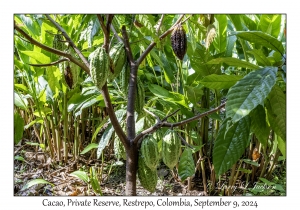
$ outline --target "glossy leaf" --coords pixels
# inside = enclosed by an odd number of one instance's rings
[[[271,127],[275,132],[278,135],[285,141],[286,141],[286,96],[278,85],[275,85],[269,95],[266,102],[267,112],[268,119]]]
[[[22,191],[27,189],[34,185],[41,184],[48,184],[53,185],[53,184],[43,179],[33,179],[35,180],[30,180],[29,182],[25,184],[21,190]]]
[[[97,153],[97,158],[99,159],[102,153],[103,149],[107,146],[110,139],[114,131],[114,129],[112,125],[110,124],[106,129],[101,137],[100,141],[99,141]]]
[[[227,19],[226,15],[222,14],[218,14],[216,15],[215,16],[216,21],[214,24],[216,27],[216,32],[217,30],[216,36],[213,41],[213,44],[218,53],[224,52],[226,48],[227,40]]]
[[[89,178],[86,172],[84,171],[75,171],[70,174],[70,175],[78,178],[86,183],[89,183]]]
[[[254,55],[254,56],[256,60],[258,65],[263,66],[271,66],[271,64],[267,57],[266,57],[262,51],[257,49],[253,49],[253,50],[246,52],[253,55]]]
[[[24,128],[24,123],[25,123],[23,118],[17,113],[14,113],[14,143],[17,144],[20,142],[23,136]]]
[[[234,85],[238,81],[243,78],[241,77],[243,76],[229,75],[219,75],[213,74],[203,78],[200,82],[203,85],[208,88],[213,89],[228,89]]]
[[[252,72],[247,75],[233,86],[229,90],[227,97],[228,100],[226,104],[226,117],[231,117],[233,122],[236,122],[250,113],[254,108],[260,104],[262,104],[265,99],[271,91],[276,81],[277,67],[267,67]]]
[[[181,181],[183,181],[187,178],[191,176],[195,173],[195,166],[192,151],[190,148],[186,147],[180,158],[178,169],[178,173],[180,177]]]
[[[256,136],[260,143],[266,148],[267,144],[267,142],[270,132],[270,128],[266,120],[266,115],[264,107],[262,105],[258,105],[255,109],[252,110],[250,114],[251,120],[251,130]]]
[[[86,146],[80,154],[84,154],[88,152],[93,149],[98,148],[98,144],[96,143],[90,143],[90,144]]]
[[[253,64],[236,58],[230,57],[220,57],[222,58],[218,58],[210,60],[207,64],[218,64],[225,63],[231,66],[241,67],[244,68],[253,69],[257,69],[260,67],[258,66]]]
[[[47,56],[44,54],[40,52],[32,51],[22,51],[21,53],[26,55],[34,59],[40,63],[43,64],[47,64],[51,62],[51,59]]]
[[[277,38],[280,32],[281,24],[281,14],[262,14],[260,18],[260,21],[258,26],[261,30],[261,31],[271,35],[272,36],[276,38]]]
[[[250,141],[249,135],[250,133],[250,117],[246,116],[240,120],[235,123],[225,131],[226,129],[224,123],[227,124],[225,120],[221,127],[218,135],[216,139],[213,151],[213,162],[216,174],[218,176],[224,173],[231,168],[233,164],[237,162],[244,152]]]
[[[261,45],[276,51],[282,54],[283,56],[284,52],[284,49],[282,43],[275,38],[267,34],[260,31],[248,31],[246,32],[241,31],[233,33],[240,38],[248,41],[257,44]]]

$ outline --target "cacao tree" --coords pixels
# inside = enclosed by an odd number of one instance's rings
[[[268,160],[268,153],[272,150],[278,159],[279,154],[285,156],[286,129],[286,84],[285,19],[284,15],[224,15],[157,15],[146,14],[126,15],[15,15],[14,20],[15,108],[15,123],[22,125],[21,114],[27,124],[27,130],[31,125],[37,133],[39,122],[44,132],[44,139],[39,133],[40,143],[48,147],[52,157],[66,161],[72,144],[74,158],[79,155],[79,122],[85,131],[84,114],[97,116],[97,108],[101,107],[102,121],[96,125],[92,119],[92,141],[88,148],[98,148],[97,155],[98,159],[115,132],[114,146],[115,153],[126,160],[126,195],[136,195],[137,174],[143,187],[151,192],[155,191],[157,180],[157,166],[160,160],[173,171],[175,167],[181,180],[188,179],[196,173],[202,173],[204,191],[208,192],[207,185],[207,177],[212,177],[212,183],[231,168],[231,183],[239,172],[236,168],[239,160],[247,150],[250,155],[256,147],[264,156],[264,162],[259,172],[261,177],[267,177],[272,171],[276,160]],[[106,123],[108,124],[99,142],[95,144],[96,136]],[[36,115],[32,122],[25,117],[32,112]],[[70,124],[74,125],[74,132],[67,128]],[[62,135],[60,125],[62,120],[64,124]],[[63,144],[64,155],[59,153]],[[89,114],[84,111],[91,107]],[[51,138],[57,143],[52,145]]]

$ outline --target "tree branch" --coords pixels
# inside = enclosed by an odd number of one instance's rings
[[[55,54],[68,58],[71,61],[82,68],[86,73],[90,75],[90,72],[88,67],[76,59],[70,54],[67,53],[50,47],[39,42],[34,39],[24,31],[15,23],[14,24],[14,29],[15,29],[21,34],[31,43],[41,48],[42,49]]]
[[[89,64],[87,60],[83,55],[79,49],[77,47],[72,40],[68,35],[64,29],[48,15],[46,14],[45,16],[53,23],[58,30],[62,32],[63,35],[75,51],[78,55],[87,68],[89,69]]]
[[[128,140],[127,142],[127,137],[120,125],[120,124],[117,119],[111,102],[108,90],[107,83],[105,83],[105,84],[102,88],[102,92],[104,100],[106,106],[106,110],[108,114],[112,124],[114,128],[116,133],[120,139],[126,149],[129,147]],[[109,40],[110,27],[111,21],[112,20],[109,16],[108,19],[107,23],[106,27],[105,25],[101,16],[102,15],[97,15],[99,22],[104,34],[104,42],[103,46],[108,54]]]
[[[162,122],[162,121],[157,123],[153,126],[145,130],[135,137],[134,142],[137,143],[141,137],[142,138],[145,135],[155,132],[157,130],[162,127],[177,127],[183,125],[184,125],[193,121],[197,120],[210,114],[214,113],[218,111],[225,106],[226,103],[224,103],[214,109],[211,110],[195,116],[186,120],[184,120],[180,122],[174,123]]]
[[[124,42],[120,36],[118,34],[115,29],[113,25],[111,23],[111,29],[113,32],[115,36],[119,41],[119,42],[123,42],[124,44]]]
[[[150,52],[156,44],[155,42],[151,42],[150,44],[140,57],[138,59],[136,63],[138,64],[136,65],[140,65],[140,64]],[[184,16],[185,15],[181,15],[178,19],[173,26],[169,27],[171,28],[169,29],[159,37],[160,40],[164,38],[173,31],[174,27],[181,21]]]
[[[134,61],[130,45],[129,40],[127,33],[126,28],[125,26],[122,26],[122,34],[124,41],[124,43],[127,55],[130,62],[132,65],[134,62]]]
[[[66,61],[70,61],[70,59],[66,58],[61,58],[63,59],[57,60],[57,61],[46,64],[29,64],[27,65],[38,67],[52,66],[60,63]]]

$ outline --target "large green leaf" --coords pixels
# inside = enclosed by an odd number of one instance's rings
[[[231,168],[234,163],[236,163],[245,151],[246,148],[249,144],[250,140],[249,136],[250,132],[250,117],[246,116],[228,128],[226,133],[225,130],[226,125],[222,125],[220,129],[219,133],[216,139],[213,151],[213,162],[216,174],[218,176],[224,173]],[[227,124],[226,120],[223,124]]]
[[[216,20],[214,24],[216,27],[216,32],[217,30],[216,36],[213,41],[213,44],[218,53],[224,52],[226,48],[227,40],[227,20],[226,15],[222,14],[219,14],[215,15],[215,17]]]
[[[193,52],[189,42],[188,43],[187,53],[190,59],[191,65],[191,66],[195,71],[195,73],[194,73],[188,77],[188,82],[186,83],[190,85],[194,82],[200,81],[203,77],[212,74],[220,74],[220,66],[217,64],[209,64],[207,63],[211,58],[209,51],[207,51],[205,47],[201,45],[197,44],[196,50],[194,51]]]
[[[262,14],[260,18],[259,26],[258,26],[261,30],[262,31],[268,34],[269,34],[274,37],[277,38],[280,32],[281,24],[281,14]]]
[[[265,99],[271,91],[275,84],[276,80],[277,67],[266,67],[261,69],[251,72],[229,89],[227,96],[226,111],[226,116],[231,117],[233,122],[236,122],[242,118],[250,113],[254,108],[260,104],[262,104]]]
[[[277,140],[276,138],[278,146],[278,147],[284,158],[286,158],[286,142],[282,140],[280,136],[277,135]]]
[[[280,136],[285,142],[286,140],[286,96],[278,85],[275,85],[267,98],[266,103],[268,120],[271,127],[275,132],[278,136]]]
[[[24,128],[24,120],[18,113],[14,113],[14,143],[17,144],[19,143],[23,136]]]
[[[187,108],[188,108],[188,105],[186,97],[183,95],[175,92],[171,92],[159,86],[154,84],[150,84],[148,87],[151,92],[155,95],[159,97],[165,98],[164,99],[164,100],[178,104],[179,104]]]
[[[29,56],[30,57],[34,59],[40,63],[45,64],[47,64],[51,62],[51,59],[47,56],[44,54],[40,52],[32,51],[24,51],[20,52],[22,53]]]
[[[98,148],[98,144],[96,143],[90,143],[90,144],[86,146],[82,152],[79,154],[84,154],[93,149]]]
[[[231,57],[232,55],[236,40],[237,40],[237,37],[235,36],[228,36],[227,39],[226,51],[225,52],[224,57]]]
[[[97,158],[99,159],[102,153],[103,149],[107,146],[110,139],[114,131],[114,129],[112,125],[110,124],[106,129],[101,137],[100,141],[99,141],[97,153]]]
[[[180,177],[181,180],[183,181],[187,178],[191,176],[195,173],[195,166],[193,157],[192,152],[192,151],[190,148],[186,147],[180,158],[178,169],[178,173]]]
[[[84,171],[75,171],[73,172],[69,175],[76,177],[80,179],[86,183],[89,183],[89,178],[86,172]]]
[[[218,58],[210,60],[207,64],[216,64],[225,63],[231,66],[241,67],[244,68],[253,69],[257,69],[260,67],[258,66],[253,64],[236,58],[230,57],[220,57],[222,58]]]
[[[48,184],[53,185],[53,184],[43,179],[33,179],[35,180],[31,180],[26,184],[25,184],[21,190],[22,191],[27,189],[34,185],[39,184]]]
[[[283,56],[284,52],[284,49],[282,43],[275,38],[263,32],[259,31],[249,31],[245,32],[243,31],[240,31],[233,33],[240,38],[248,41],[257,44],[261,45],[276,51],[282,54]]]
[[[219,75],[213,74],[203,78],[200,82],[203,85],[208,88],[213,89],[228,89],[234,85],[235,83],[241,79],[242,79],[242,76],[230,75]]]
[[[141,32],[142,34],[146,36],[150,36],[154,38],[155,39],[157,39],[157,37],[155,29],[155,21],[153,15],[141,14],[135,16],[137,21],[138,21],[144,26],[140,28],[138,28]]]
[[[267,57],[266,57],[262,51],[263,50],[253,49],[253,50],[246,52],[252,54],[252,56],[253,54],[256,60],[258,65],[263,66],[271,66],[271,64]]]
[[[28,104],[27,97],[20,93],[16,92],[14,92],[14,105],[15,105],[20,108],[26,110],[27,110],[27,109]]]
[[[265,110],[262,105],[258,105],[255,109],[252,110],[250,114],[251,120],[251,130],[256,136],[260,143],[265,147],[267,146],[267,141],[269,136],[270,130],[270,128],[267,123],[266,119],[266,115]]]
[[[201,100],[201,96],[203,95],[203,87],[200,83],[199,85],[194,87],[186,85],[183,87],[185,88],[188,99],[195,105]]]

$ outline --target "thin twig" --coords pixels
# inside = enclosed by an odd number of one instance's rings
[[[192,149],[194,149],[191,145],[187,143],[185,139],[179,134],[176,132],[177,136],[180,138],[182,143],[186,146]]]
[[[222,104],[214,109],[211,110],[204,113],[200,114],[188,119],[175,123],[161,122],[157,123],[151,127],[145,130],[139,134],[135,137],[134,142],[137,143],[141,137],[142,138],[145,134],[146,135],[155,131],[162,127],[177,127],[183,125],[184,125],[191,122],[199,119],[208,115],[216,112],[225,106],[226,102]]]
[[[64,59],[57,60],[57,61],[46,64],[29,64],[27,65],[38,67],[52,66],[65,61],[70,61],[70,59],[66,58],[62,58]]]
[[[148,110],[144,108],[144,111],[151,115],[152,116],[156,118],[157,122],[161,122],[160,118],[156,115]]]
[[[53,24],[54,24],[57,29],[62,32],[63,35],[75,51],[78,55],[87,68],[89,69],[89,64],[87,60],[83,55],[79,49],[77,47],[72,40],[68,35],[64,29],[55,21],[48,15],[47,14],[45,15],[52,23]],[[88,71],[89,73],[89,70]]]
[[[71,61],[82,68],[86,73],[90,74],[89,68],[81,62],[76,59],[70,54],[56,49],[43,44],[34,39],[24,31],[15,23],[14,24],[14,29],[15,29],[21,34],[31,43],[49,52],[65,57],[70,59],[70,61]]]
[[[163,122],[167,120],[168,118],[177,113],[180,109],[178,109],[172,113],[168,115],[164,118],[161,120]]]
[[[127,34],[126,27],[124,26],[122,26],[122,34],[124,41],[124,43],[127,55],[131,64],[135,63],[134,62],[134,61],[131,49],[129,42],[129,39]]]
[[[142,54],[138,59],[136,63],[137,63],[138,66],[145,58],[150,52],[156,44],[155,42],[151,42],[151,43]],[[178,19],[174,24],[174,25],[169,28],[171,29],[169,29],[159,37],[160,40],[164,38],[173,31],[174,27],[181,21],[184,16],[185,15],[181,15]]]
[[[113,31],[114,35],[118,40],[119,42],[123,42],[122,38],[119,36],[114,27],[112,23],[111,26],[111,30]]]
[[[162,15],[159,21],[158,20],[158,25],[156,29],[156,34],[158,35],[161,25],[162,27],[163,17],[164,19],[164,14],[162,14]]]

